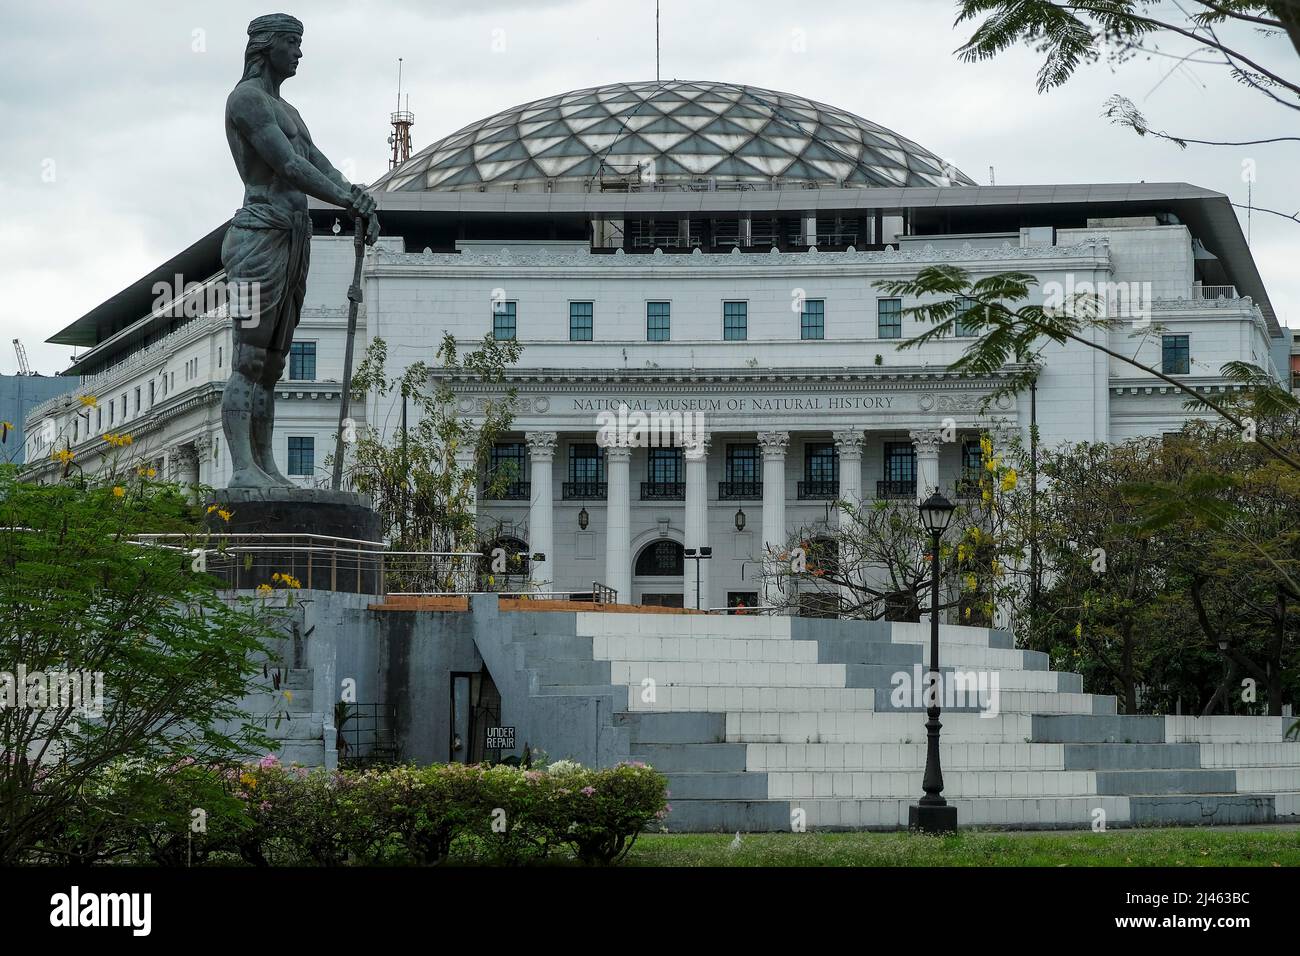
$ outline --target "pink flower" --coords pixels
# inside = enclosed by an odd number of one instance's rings
[[[595,788],[591,786],[586,787],[582,788],[581,793],[587,796],[591,796],[595,794]]]
[[[258,765],[259,769],[272,769],[280,766],[280,760],[273,754],[269,754],[259,760]]]
[[[262,801],[258,806],[259,811],[264,812],[268,812],[272,808],[272,804],[268,801]]]

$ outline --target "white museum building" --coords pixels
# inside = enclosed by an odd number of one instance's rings
[[[1035,274],[1039,290],[1123,289],[1138,306],[1135,320],[1109,332],[1109,346],[1204,390],[1231,388],[1218,370],[1230,360],[1248,360],[1287,380],[1292,342],[1279,325],[1234,211],[1225,195],[1179,182],[982,187],[919,145],[850,112],[783,93],[725,83],[672,81],[608,85],[540,99],[484,119],[420,150],[373,185],[385,236],[366,256],[358,354],[377,336],[388,342],[390,371],[433,358],[445,329],[467,350],[489,332],[524,346],[507,379],[517,392],[512,431],[482,468],[514,467],[503,495],[476,502],[483,533],[533,555],[530,575],[543,590],[585,591],[597,581],[636,603],[716,607],[762,601],[758,564],[765,548],[800,530],[837,522],[836,501],[959,493],[983,432],[1028,434],[1030,400],[1025,392],[981,406],[1005,376],[961,377],[947,370],[969,342],[959,334],[912,349],[896,348],[924,328],[903,310],[918,303],[883,294],[875,285],[939,263],[960,266],[975,277],[1013,270]],[[230,319],[203,305],[205,290],[221,283],[221,226],[49,339],[80,349],[67,373],[83,376],[77,389],[34,408],[27,421],[28,459],[51,476],[53,452],[68,446],[83,469],[94,470],[108,434],[130,433],[134,450],[177,479],[221,487],[230,472],[219,409],[231,355]],[[336,439],[353,247],[347,221],[336,234],[338,210],[314,203],[310,278],[290,362],[277,393],[275,449],[281,471],[307,486],[329,482],[324,462]],[[1177,390],[1087,346],[1048,347],[1036,390],[1036,416],[1043,442],[1105,441],[1177,431],[1189,415]],[[610,415],[677,414],[702,433],[699,444],[604,448],[598,433]],[[369,396],[362,415],[367,426],[393,436],[402,416],[394,400]],[[461,382],[458,409],[472,420],[492,394]],[[158,283],[194,289],[159,304]],[[686,560],[682,550],[705,547],[714,555],[697,565]]]

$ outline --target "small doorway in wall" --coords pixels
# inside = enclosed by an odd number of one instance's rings
[[[758,592],[746,591],[729,591],[727,595],[727,605],[729,614],[745,613],[759,604]]]
[[[633,575],[634,593],[638,594],[637,603],[644,605],[680,608],[684,606],[683,586],[684,564],[684,553],[682,545],[671,539],[663,538],[650,543],[639,552],[634,562]]]
[[[486,746],[488,727],[499,726],[501,715],[501,695],[485,666],[478,672],[452,672],[450,679],[449,761],[470,764],[480,763],[489,757],[496,759],[502,755],[488,753]]]

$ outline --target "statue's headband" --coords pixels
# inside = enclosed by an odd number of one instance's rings
[[[303,23],[291,15],[281,13],[261,16],[250,22],[247,32],[250,37],[259,34],[271,32],[278,33],[290,32],[302,35],[303,29]]]

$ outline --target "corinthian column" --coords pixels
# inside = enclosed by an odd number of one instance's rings
[[[630,468],[631,448],[611,445],[605,448],[607,477],[606,530],[606,564],[603,584],[617,590],[617,602],[625,604],[632,604],[630,538]]]
[[[913,430],[909,434],[916,451],[917,486],[916,491],[918,505],[937,490],[939,485],[938,466],[939,447],[942,440],[941,432],[936,429]]]
[[[684,540],[686,549],[699,549],[708,545],[707,460],[709,437],[702,434],[696,442],[685,447],[686,491]],[[686,561],[684,568],[684,606],[688,608],[700,607],[706,610],[709,606],[709,572],[710,560],[698,561],[698,576],[694,561]]]
[[[779,553],[786,543],[785,498],[786,493],[785,474],[785,460],[790,433],[781,431],[759,432],[757,438],[763,457],[762,524],[762,549],[765,571],[771,571],[769,558],[771,554]],[[782,595],[778,581],[765,574],[763,601],[767,604],[779,603]]]
[[[533,554],[542,553],[545,559],[530,561],[530,582],[535,589],[549,583],[553,590],[555,562],[553,530],[553,501],[552,470],[557,434],[552,431],[527,432],[525,436],[529,447],[531,474],[529,524],[529,549]]]

